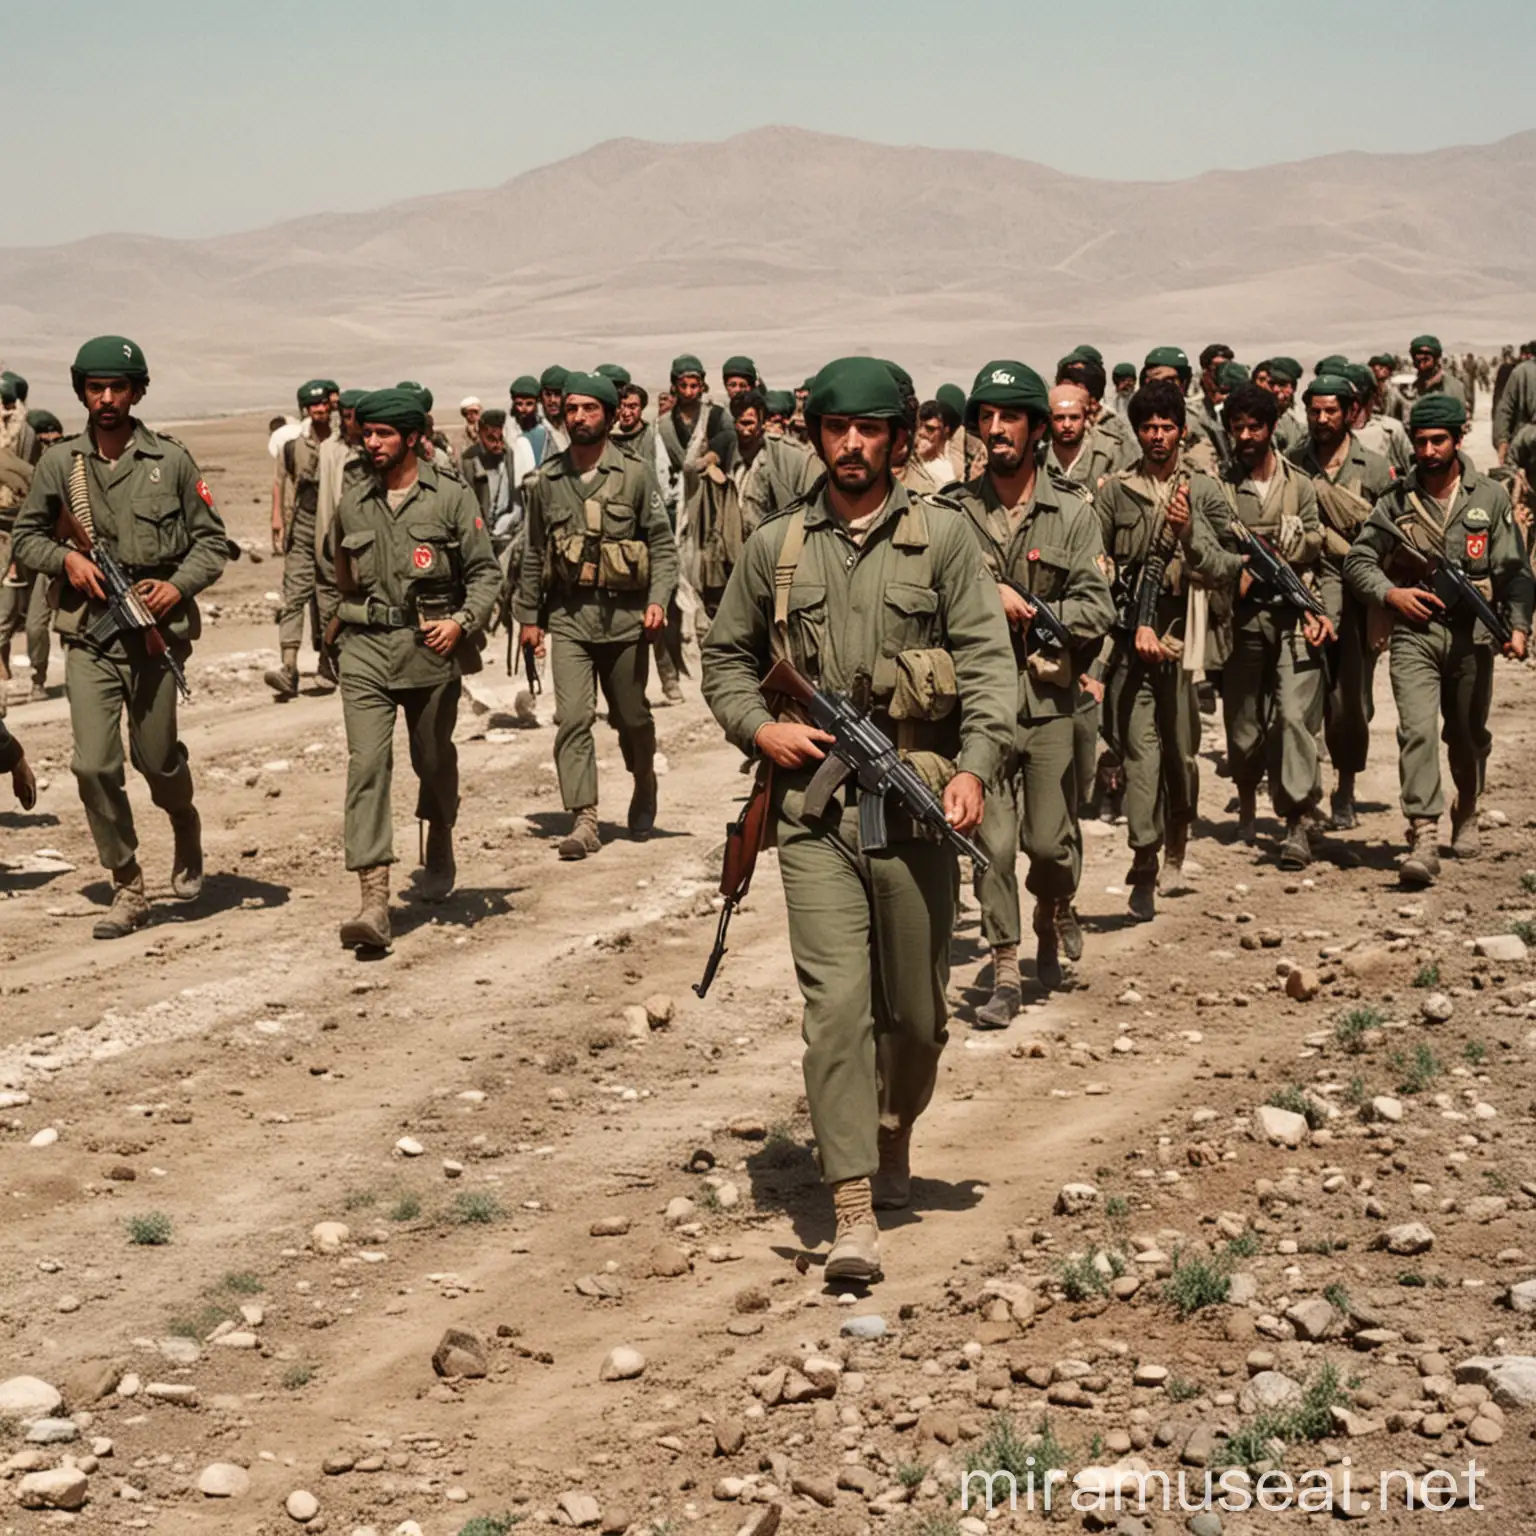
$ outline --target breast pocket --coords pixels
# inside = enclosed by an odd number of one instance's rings
[[[126,554],[127,563],[143,565],[169,564],[180,560],[191,544],[179,500],[169,492],[134,496],[131,506],[133,519],[132,550]]]
[[[791,654],[802,672],[813,678],[819,678],[821,671],[820,662],[826,644],[827,599],[825,585],[797,583],[790,592],[787,615],[788,635]]]
[[[1027,561],[1028,571],[1027,587],[1031,594],[1053,603],[1065,592],[1070,574],[1070,553],[1064,546],[1041,545],[1030,550]]]
[[[934,644],[938,623],[938,595],[931,589],[904,582],[889,582],[884,589],[885,631],[882,637],[881,651],[884,656],[894,656],[904,651],[927,648]]]
[[[412,582],[441,583],[453,581],[456,573],[458,542],[452,531],[437,523],[416,523],[406,526],[410,544],[410,567],[407,578]]]
[[[341,550],[338,558],[336,577],[338,586],[345,592],[354,587],[364,593],[372,593],[378,585],[376,534],[375,530],[360,530],[344,534],[341,540]]]

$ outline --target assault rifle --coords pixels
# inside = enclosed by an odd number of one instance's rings
[[[1003,584],[1009,587],[1034,610],[1025,633],[1025,652],[1042,649],[1063,653],[1070,651],[1072,638],[1065,625],[1044,599],[1027,591],[1024,587],[1008,578],[1003,578]]]
[[[1434,595],[1444,605],[1433,613],[1431,620],[1449,626],[1454,611],[1463,606],[1491,634],[1501,648],[1512,641],[1512,630],[1463,570],[1443,558],[1429,554],[1412,545],[1398,530],[1394,530],[1399,542],[1390,559],[1391,574],[1401,573],[1404,578],[1398,585],[1410,586]]]
[[[763,761],[750,795],[737,819],[728,826],[719,888],[724,900],[715,940],[700,981],[692,989],[699,998],[704,998],[727,951],[725,942],[731,918],[749,891],[757,856],[766,840],[773,771],[772,762]]]
[[[1247,568],[1253,577],[1302,613],[1327,618],[1326,611],[1320,599],[1304,584],[1296,571],[1265,538],[1245,525],[1240,518],[1233,516],[1229,528],[1247,559]]]

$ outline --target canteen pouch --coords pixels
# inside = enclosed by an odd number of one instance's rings
[[[600,540],[597,584],[606,590],[620,592],[648,591],[650,582],[649,548],[645,540],[638,539]]]
[[[958,684],[953,659],[948,651],[938,648],[902,651],[892,659],[894,670],[888,711],[893,721],[939,721],[953,713],[959,700]],[[884,680],[877,676],[876,693]]]

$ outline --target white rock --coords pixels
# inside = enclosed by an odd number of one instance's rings
[[[0,1110],[28,1106],[31,1102],[30,1093],[20,1090],[0,1090]]]
[[[423,1155],[425,1149],[421,1143],[413,1138],[407,1136],[399,1138],[395,1145],[395,1150],[405,1157],[417,1157]]]
[[[231,1349],[244,1349],[248,1350],[257,1348],[259,1342],[255,1333],[245,1330],[233,1330],[217,1337],[213,1342],[217,1347]]]
[[[25,1422],[54,1415],[63,1405],[62,1395],[51,1384],[32,1376],[19,1376],[0,1383],[0,1418]]]
[[[1524,960],[1527,955],[1527,946],[1517,934],[1507,933],[1476,938],[1474,945],[1474,954],[1499,962],[1512,963]]]
[[[16,1488],[17,1501],[25,1508],[44,1509],[77,1510],[84,1505],[88,1488],[88,1478],[84,1472],[72,1465],[56,1469],[32,1472],[22,1478]]]
[[[1404,1111],[1402,1103],[1394,1097],[1383,1095],[1371,1099],[1371,1108],[1373,1119],[1390,1123],[1399,1123],[1403,1120]]]
[[[322,1221],[313,1227],[311,1233],[311,1244],[315,1251],[324,1254],[333,1254],[339,1252],[351,1238],[350,1228],[344,1223],[337,1221]]]
[[[1299,1403],[1303,1395],[1303,1387],[1292,1378],[1276,1371],[1259,1371],[1243,1386],[1238,1398],[1238,1405],[1243,1414],[1252,1415],[1266,1409],[1278,1409]]]
[[[557,1502],[573,1526],[580,1528],[598,1524],[601,1517],[600,1507],[596,1498],[586,1492],[568,1491],[560,1495]]]
[[[306,1523],[314,1519],[319,1512],[320,1507],[318,1499],[311,1493],[306,1490],[299,1489],[290,1493],[285,1502],[285,1510],[292,1519],[300,1523]]]
[[[1536,1278],[1512,1286],[1507,1300],[1511,1309],[1519,1313],[1536,1313]]]
[[[1253,1115],[1253,1125],[1258,1138],[1269,1143],[1295,1148],[1299,1146],[1307,1139],[1308,1129],[1306,1117],[1302,1114],[1290,1111],[1271,1105],[1262,1105],[1255,1108]]]
[[[1056,1214],[1074,1216],[1085,1213],[1095,1205],[1099,1198],[1099,1190],[1089,1183],[1067,1183],[1059,1189],[1055,1204]]]
[[[53,1127],[47,1127],[35,1133],[30,1139],[28,1145],[34,1148],[44,1148],[55,1144],[59,1138],[59,1131]]]
[[[211,1498],[233,1498],[242,1497],[250,1490],[250,1476],[244,1468],[232,1463],[213,1463],[204,1469],[198,1477],[197,1486],[200,1492]]]
[[[1450,996],[1442,992],[1434,992],[1427,995],[1422,1001],[1420,1007],[1421,1016],[1428,1022],[1445,1022],[1453,1016],[1454,1004]]]
[[[1474,1357],[1455,1366],[1455,1376],[1458,1383],[1469,1383],[1486,1387],[1497,1405],[1506,1409],[1514,1409],[1536,1407],[1536,1356],[1505,1355],[1493,1357]]]
[[[1434,1234],[1424,1223],[1412,1222],[1388,1228],[1377,1241],[1376,1246],[1383,1247],[1392,1254],[1402,1256],[1413,1256],[1430,1250],[1434,1244]]]
[[[32,1421],[25,1437],[28,1444],[58,1444],[72,1442],[79,1438],[79,1428],[72,1419],[46,1417]]]
[[[604,1381],[615,1381],[632,1379],[640,1376],[646,1368],[647,1362],[645,1356],[638,1350],[625,1346],[613,1348],[605,1359],[600,1371],[600,1379]]]

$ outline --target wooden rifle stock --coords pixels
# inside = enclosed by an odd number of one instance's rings
[[[727,828],[719,890],[725,899],[714,942],[701,981],[692,987],[699,999],[705,997],[727,951],[725,942],[732,914],[748,894],[757,858],[767,838],[774,765],[765,759],[761,764],[751,794],[739,815]]]

